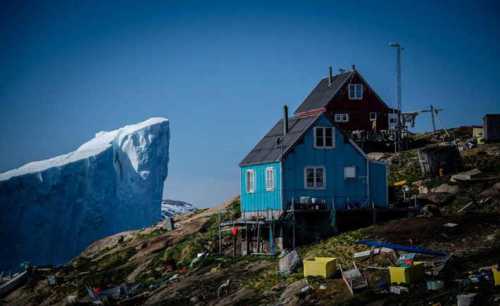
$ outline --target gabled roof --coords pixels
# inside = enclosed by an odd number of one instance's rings
[[[335,75],[332,80],[332,85],[328,87],[328,77],[321,80],[313,90],[306,98],[303,103],[299,106],[295,112],[295,114],[309,111],[326,107],[329,102],[335,97],[338,92],[346,82],[354,75],[355,71],[348,71],[343,73]]]
[[[317,114],[313,116],[301,117],[295,117],[289,118],[289,126],[287,135],[283,137],[283,119],[280,119],[274,126],[257,144],[240,163],[240,166],[244,166],[279,161],[289,151],[316,121],[322,114]]]

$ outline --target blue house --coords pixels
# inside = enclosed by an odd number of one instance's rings
[[[278,217],[287,211],[304,209],[341,210],[359,207],[388,207],[387,165],[381,162],[369,160],[365,153],[334,124],[325,113],[319,113],[288,118],[288,111],[285,105],[284,117],[267,133],[241,162],[241,209],[243,218],[247,219],[257,216]]]

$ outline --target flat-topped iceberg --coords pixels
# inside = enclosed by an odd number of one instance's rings
[[[168,120],[163,118],[152,118],[143,122],[107,132],[100,132],[73,152],[42,161],[31,162],[19,168],[0,174],[0,270],[14,268],[22,261],[29,261],[35,264],[61,264],[79,253],[92,242],[103,237],[125,230],[144,227],[161,220],[161,202],[164,184],[168,171],[170,133]]]

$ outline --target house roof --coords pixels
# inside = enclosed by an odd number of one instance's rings
[[[322,114],[317,114],[313,116],[301,117],[295,117],[289,118],[289,124],[288,133],[283,137],[283,119],[280,119],[274,126],[257,144],[240,163],[240,166],[244,166],[278,161],[296,144],[301,137],[316,121]]]
[[[332,85],[328,87],[328,77],[321,80],[313,90],[306,98],[303,103],[299,106],[295,112],[295,114],[325,107],[336,95],[345,83],[348,80],[354,75],[355,71],[347,71],[333,76]]]

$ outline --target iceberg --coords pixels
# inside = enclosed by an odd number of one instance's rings
[[[149,226],[161,219],[161,204],[164,182],[168,174],[169,148],[170,133],[168,120],[164,118],[152,118],[143,122],[111,131],[97,133],[94,138],[82,145],[73,152],[42,161],[31,162],[19,168],[0,174],[0,270],[16,269],[21,261],[28,261],[36,265],[61,264],[78,254],[95,240],[123,231]]]
[[[161,207],[162,217],[163,219],[168,217],[172,218],[178,215],[188,214],[187,213],[195,212],[197,209],[193,204],[183,201],[168,199],[161,201]]]

